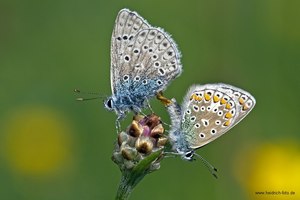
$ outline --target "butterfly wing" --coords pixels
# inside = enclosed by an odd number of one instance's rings
[[[111,79],[112,83],[112,89],[116,94],[119,90],[122,91],[127,90],[129,95],[133,95],[138,98],[154,96],[157,92],[165,89],[172,79],[175,79],[181,72],[182,68],[179,60],[180,56],[179,52],[175,43],[166,32],[160,29],[151,27],[143,18],[136,13],[125,10],[121,10],[118,16],[114,33],[112,45],[112,75]],[[131,23],[130,27],[140,27],[136,29],[128,28]],[[123,27],[119,26],[124,23]]]
[[[208,84],[200,86],[198,85],[191,87],[186,96],[182,108],[182,131],[185,135],[185,140],[188,144],[190,148],[195,149],[199,148],[221,136],[238,123],[252,110],[255,104],[255,100],[253,96],[247,92],[243,90],[230,85],[222,84]]]
[[[150,26],[144,19],[135,12],[133,12],[127,9],[124,9],[120,10],[115,21],[115,26],[113,30],[111,41],[111,73],[110,71],[111,77],[111,85],[112,93],[115,94],[116,92],[116,84],[119,80],[118,81],[120,71],[118,67],[120,66],[120,56],[124,55],[124,53],[129,42],[129,39],[132,39],[140,30],[149,28]]]

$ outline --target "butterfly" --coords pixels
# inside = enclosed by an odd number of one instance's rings
[[[256,102],[254,97],[249,93],[239,88],[227,84],[220,83],[216,84],[194,85],[188,91],[181,106],[177,103],[175,99],[167,100],[162,97],[163,96],[157,97],[167,105],[167,110],[171,118],[171,127],[169,136],[170,142],[175,153],[180,155],[182,159],[190,161],[193,160],[193,156],[196,155],[202,159],[199,154],[195,154],[195,150],[202,147],[218,138],[224,134],[243,119],[253,108]],[[205,164],[210,165],[205,161],[204,159]]]
[[[127,112],[133,111],[136,115],[149,104],[148,100],[156,95],[160,91],[164,91],[171,81],[181,74],[182,68],[180,61],[180,54],[176,44],[168,34],[160,28],[153,27],[149,24],[138,14],[127,9],[122,9],[118,13],[112,35],[111,42],[111,61],[110,74],[112,95],[105,100],[104,107],[110,111],[114,111],[117,115],[117,122],[125,117]]]

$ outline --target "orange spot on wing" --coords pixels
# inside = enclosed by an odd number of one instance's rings
[[[242,106],[245,102],[244,99],[240,97],[239,100],[239,102]]]
[[[211,99],[211,96],[206,93],[204,95],[205,100],[208,101]]]
[[[223,125],[225,126],[229,126],[230,124],[230,120],[226,121]]]
[[[244,111],[249,109],[249,107],[245,105],[244,105],[242,109],[243,111],[244,109]]]
[[[225,115],[225,118],[229,119],[232,118],[232,114],[229,112],[228,111]]]
[[[220,102],[222,104],[228,103],[227,102],[223,97]]]
[[[226,109],[230,109],[231,107],[231,106],[228,102],[225,107]]]
[[[213,97],[214,103],[218,102],[220,99],[218,96],[214,95]]]
[[[191,95],[190,100],[200,101],[203,99],[201,97],[196,95],[197,94],[192,94],[192,97]]]

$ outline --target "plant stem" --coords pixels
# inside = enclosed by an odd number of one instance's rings
[[[123,173],[119,184],[119,187],[117,191],[116,200],[125,200],[129,199],[129,197],[133,189],[133,186],[131,184],[129,173]]]
[[[146,157],[141,161],[132,169],[130,170],[126,170],[122,171],[122,176],[119,185],[116,197],[115,199],[118,200],[128,200],[131,193],[134,188],[144,177],[146,175],[151,172],[150,167],[153,162],[161,155],[162,149],[158,150],[159,151],[154,152]]]

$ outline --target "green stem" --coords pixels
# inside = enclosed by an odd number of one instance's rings
[[[116,200],[125,200],[129,199],[129,197],[133,189],[133,185],[131,185],[131,183],[129,173],[123,173],[119,184],[119,187],[117,191]]]
[[[139,162],[134,168],[130,170],[126,170],[122,171],[122,176],[119,185],[116,197],[115,199],[118,200],[128,200],[131,193],[135,187],[145,176],[146,175],[151,172],[150,169],[152,163],[161,155],[162,149],[161,149],[149,155]]]

